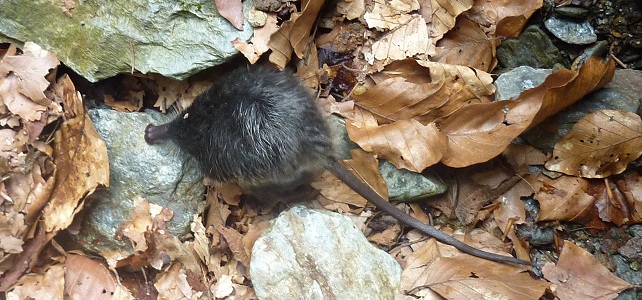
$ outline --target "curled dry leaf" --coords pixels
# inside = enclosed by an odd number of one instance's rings
[[[57,168],[56,177],[56,183],[49,202],[42,213],[47,232],[54,232],[66,228],[70,225],[74,215],[83,207],[83,199],[94,192],[98,186],[109,186],[109,165],[106,145],[96,130],[84,107],[79,93],[75,91],[70,79],[66,74],[58,80],[68,86],[67,95],[64,99],[71,111],[65,111],[67,119],[54,134],[54,162]]]
[[[614,183],[608,180],[592,183],[589,192],[594,198],[595,205],[598,211],[600,219],[604,221],[613,223],[620,227],[630,222],[636,213],[630,209],[635,207],[633,206],[629,206],[623,193],[616,187]]]
[[[463,167],[487,161],[501,153],[514,139],[528,129],[564,108],[574,103],[590,92],[603,86],[611,80],[614,70],[614,64],[612,60],[604,61],[598,58],[591,58],[577,71],[562,69],[548,76],[544,83],[539,86],[524,92],[515,100],[510,100],[464,106],[447,118],[439,122],[440,127],[449,140],[448,149],[444,154],[442,162],[450,167]]]
[[[616,180],[616,184],[619,189],[625,197],[628,208],[631,213],[630,218],[631,222],[638,223],[642,222],[642,176],[636,172],[632,172],[625,175],[624,178]]]
[[[293,52],[300,58],[303,58],[312,40],[310,38],[311,30],[314,25],[322,5],[324,1],[307,0],[303,0],[301,4],[301,12],[293,13],[290,20],[284,22],[278,31],[271,35],[269,45],[272,52],[269,57],[269,61],[283,69],[289,61]]]
[[[389,65],[384,72],[372,75],[366,86],[365,93],[353,96],[356,106],[361,108],[355,115],[352,122],[348,122],[347,127],[350,138],[367,151],[372,151],[385,157],[399,168],[419,171],[439,161],[443,154],[445,144],[443,136],[431,121],[441,117],[446,117],[471,102],[482,102],[484,97],[493,93],[492,79],[488,73],[474,70],[468,67],[410,60],[406,60]],[[403,141],[399,138],[386,140],[396,135],[402,135],[413,140]],[[379,125],[378,118],[384,122],[397,121],[391,124]]]
[[[466,13],[468,18],[478,24],[483,25],[482,28],[491,36],[510,38],[516,38],[522,30],[528,20],[533,13],[542,7],[542,0],[533,0],[519,1],[505,0],[483,1],[476,0],[474,6]]]
[[[635,113],[611,110],[600,110],[586,116],[577,122],[563,139],[556,143],[553,153],[553,158],[546,163],[547,169],[564,173],[568,175],[578,176],[586,178],[602,178],[621,173],[625,170],[628,164],[642,155],[642,119]]]
[[[547,263],[542,269],[545,279],[556,285],[554,292],[559,299],[614,299],[621,292],[627,289],[636,287],[617,277],[601,264],[598,260],[585,250],[568,241],[565,241],[557,264]]]

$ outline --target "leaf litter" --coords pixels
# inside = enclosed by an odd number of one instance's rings
[[[541,7],[541,1],[459,1],[448,4],[437,1],[382,1],[342,0],[326,15],[317,22],[322,1],[301,1],[300,8],[284,3],[279,9],[292,12],[285,21],[275,12],[268,12],[266,26],[256,30],[251,43],[231,42],[252,64],[267,51],[271,62],[283,68],[291,61],[300,60],[296,73],[310,87],[334,84],[343,101],[337,103],[329,92],[320,100],[323,110],[344,115],[350,139],[361,147],[347,165],[384,196],[388,191],[376,167],[382,157],[399,167],[416,172],[442,168],[452,190],[430,203],[429,215],[420,204],[396,204],[426,223],[432,216],[453,218],[469,226],[453,235],[478,249],[530,259],[531,245],[516,235],[514,227],[537,222],[573,222],[594,230],[639,223],[642,209],[640,175],[626,167],[640,156],[640,117],[631,113],[602,110],[581,119],[549,156],[531,147],[512,144],[522,133],[612,80],[614,62],[591,58],[576,70],[561,69],[550,75],[543,84],[526,91],[514,100],[493,102],[494,87],[490,73],[497,64],[495,50],[501,41],[495,36],[516,37],[534,11]],[[206,196],[210,208],[206,216],[194,216],[191,237],[183,241],[169,234],[165,227],[173,212],[136,198],[137,208],[117,232],[136,246],[136,253],[101,253],[100,259],[66,251],[52,239],[61,231],[69,228],[74,217],[83,210],[85,198],[108,183],[108,165],[105,146],[87,116],[79,94],[68,76],[53,77],[59,60],[30,42],[19,51],[14,45],[0,49],[0,137],[7,142],[0,146],[2,178],[0,192],[3,208],[0,218],[0,285],[9,298],[61,298],[62,294],[95,299],[106,296],[95,291],[106,291],[113,299],[180,298],[197,299],[205,297],[255,299],[247,270],[252,244],[277,212],[269,209],[250,209],[242,205],[240,190],[232,185],[211,185]],[[401,298],[438,296],[450,299],[484,298],[500,295],[506,298],[537,299],[546,293],[564,299],[610,298],[633,286],[613,276],[587,252],[567,241],[561,243],[558,262],[544,265],[544,280],[532,276],[525,267],[500,264],[472,257],[394,224],[375,219],[367,204],[329,174],[322,174],[313,184],[321,193],[315,201],[325,208],[352,215],[371,241],[389,250],[404,267]],[[147,98],[164,111],[172,106],[185,107],[210,81],[175,82],[155,75],[125,75],[129,94],[105,93],[104,102],[122,111],[138,111]],[[117,270],[124,267],[145,270],[155,293],[144,293],[149,284],[130,281]],[[343,51],[351,64],[328,66],[316,47]],[[536,220],[527,214],[522,198],[532,196],[541,205]],[[237,0],[223,14],[238,27],[242,23]],[[545,164],[547,169],[565,174],[553,177],[530,171]],[[341,85],[327,81],[338,73],[349,74],[347,84]],[[488,231],[472,228],[480,223]],[[498,155],[509,164],[497,163]]]

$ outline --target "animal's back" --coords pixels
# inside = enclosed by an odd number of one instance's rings
[[[232,181],[239,183],[242,187],[259,188],[266,186],[294,186],[306,180],[308,176],[324,167],[334,157],[326,125],[315,104],[309,90],[301,84],[299,80],[289,73],[265,68],[241,68],[231,73],[218,81],[208,90],[196,98],[191,106],[168,125],[168,135],[180,147],[195,157],[206,174],[213,179],[221,182]]]

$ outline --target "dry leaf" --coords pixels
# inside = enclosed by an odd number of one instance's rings
[[[443,37],[436,45],[436,53],[431,58],[431,60],[437,62],[445,64],[466,66],[486,72],[491,72],[497,63],[495,41],[492,39],[488,38],[480,26],[466,18],[458,18],[456,26]]]
[[[371,49],[364,50],[363,53],[367,62],[372,65],[376,64],[378,69],[397,60],[401,60],[421,54],[432,55],[435,53],[435,41],[430,38],[428,34],[428,29],[423,18],[418,15],[413,15],[411,20],[388,33],[384,34],[379,40],[372,44]]]
[[[391,124],[382,125],[371,129],[362,127],[357,130],[358,126],[351,122],[346,123],[350,137],[357,144],[366,151],[378,153],[392,163],[398,168],[404,168],[416,172],[421,172],[427,167],[436,163],[440,160],[443,152],[446,148],[445,138],[437,128],[435,124],[424,125],[413,119],[409,120],[401,120]]]
[[[379,245],[383,246],[387,248],[391,248],[398,244],[399,236],[402,231],[402,227],[398,224],[393,225],[388,227],[381,232],[370,234],[367,238],[369,242]]]
[[[347,168],[379,194],[383,199],[388,199],[388,192],[387,187],[379,171],[379,162],[375,157],[362,151],[356,149],[351,151],[353,159],[342,161]],[[361,208],[365,207],[368,201],[351,189],[344,183],[326,170],[322,175],[312,182],[312,187],[319,190],[320,194],[324,197],[335,202],[344,203]],[[353,212],[359,213],[360,209]]]
[[[54,265],[48,269],[42,274],[30,274],[22,276],[19,280],[7,294],[7,299],[64,299],[64,276],[65,270],[62,265]]]
[[[215,5],[217,10],[221,16],[228,20],[234,27],[240,30],[243,30],[243,26],[244,18],[242,8],[242,4],[241,0],[214,0]]]
[[[525,267],[498,263],[462,254],[450,257],[444,255],[450,246],[439,245],[432,239],[424,243],[420,243],[415,246],[415,251],[407,259],[402,275],[402,290],[416,297],[427,295],[427,289],[436,292],[441,296],[447,299],[495,298],[516,299],[537,299],[542,295],[549,284],[545,282],[534,279],[525,271]]]
[[[269,57],[269,61],[283,69],[289,61],[293,52],[300,58],[303,58],[312,41],[310,37],[312,27],[314,26],[319,11],[324,1],[303,0],[301,4],[301,13],[292,13],[291,19],[283,23],[280,29],[270,37],[269,47],[272,51]]]
[[[570,221],[583,224],[595,228],[603,228],[606,226],[599,219],[596,207],[594,205],[594,198],[587,193],[589,183],[587,180],[577,177],[563,176],[556,179],[551,179],[541,174],[538,177],[543,184],[534,197],[540,204],[540,211],[538,215],[537,221]]]
[[[69,254],[65,263],[65,292],[72,299],[111,299],[116,289],[118,283],[114,278],[109,270],[101,263],[86,256]]]
[[[627,204],[631,213],[630,218],[631,222],[638,223],[642,222],[642,176],[636,172],[632,172],[625,175],[623,179],[616,180],[616,183],[619,189],[624,195],[627,201]]]
[[[409,23],[413,17],[407,13],[420,9],[419,8],[419,4],[416,0],[378,1],[375,0],[373,4],[368,11],[365,12],[364,19],[369,28],[375,28],[380,31],[387,30],[391,30],[401,25]]]
[[[542,269],[545,279],[556,285],[552,289],[558,298],[564,300],[579,299],[613,299],[621,292],[627,289],[636,287],[619,278],[613,274],[601,264],[598,260],[585,250],[568,241],[565,241],[557,264],[547,263]]]
[[[256,63],[262,54],[266,52],[270,49],[268,45],[270,38],[279,28],[277,25],[277,17],[276,13],[268,13],[265,25],[259,28],[254,29],[252,38],[249,43],[240,41],[238,38],[232,41],[232,45],[246,57],[251,64]]]
[[[540,150],[532,146],[524,144],[509,144],[502,154],[514,170],[519,174],[523,174],[529,171],[529,167],[533,165],[544,165],[548,157]]]
[[[603,178],[623,172],[629,163],[637,159],[642,153],[642,120],[637,114],[612,110],[600,110],[585,116],[574,125],[569,133],[555,145],[552,159],[546,163],[546,168],[550,170],[564,173],[568,175],[578,176],[586,178]]]
[[[411,60],[405,60],[391,64],[382,72],[371,75],[371,80],[365,82],[366,91],[358,95],[352,96],[358,106],[373,113],[377,117],[387,121],[394,121],[414,118],[423,124],[428,124],[438,118],[447,117],[463,106],[473,103],[488,102],[484,99],[495,91],[490,74],[469,67]]]
[[[151,73],[150,78],[156,82],[156,90],[158,97],[154,106],[160,109],[164,114],[171,105],[179,104],[179,109],[186,109],[194,98],[187,95],[187,90],[189,89],[189,85],[187,81],[180,81],[157,75]]]
[[[466,13],[467,17],[476,23],[482,25],[482,28],[491,36],[510,38],[516,38],[522,30],[528,20],[535,11],[542,7],[543,0],[527,0],[523,1],[501,0],[486,1],[484,0],[475,0],[473,7]]]
[[[65,111],[67,119],[54,134],[54,162],[57,168],[56,177],[56,185],[52,193],[51,199],[43,211],[43,217],[47,232],[56,232],[69,226],[74,216],[83,206],[83,199],[94,192],[98,186],[109,186],[109,165],[106,145],[94,127],[83,105],[80,94],[76,92],[68,76],[66,74],[58,80],[67,86],[65,99],[71,111]]]
[[[421,14],[430,28],[430,37],[437,41],[447,32],[455,26],[457,17],[462,13],[471,8],[473,4],[473,0],[444,1],[442,0],[425,0],[420,3],[421,8],[420,10]]]
[[[22,55],[7,55],[0,60],[0,99],[0,103],[4,103],[14,114],[20,115],[23,119],[33,121],[41,118],[40,114],[52,105],[52,101],[45,96],[44,92],[51,83],[44,78],[48,73],[60,63],[56,57],[51,53],[45,51],[37,45],[27,41],[24,46]]]
[[[154,284],[154,287],[158,290],[158,299],[188,299],[192,300],[201,299],[205,296],[202,291],[198,291],[194,290],[187,280],[188,276],[183,268],[181,268],[181,264],[174,264],[166,271],[161,274]]]
[[[526,130],[575,102],[590,92],[603,86],[612,78],[614,70],[614,64],[613,60],[603,61],[597,58],[590,58],[579,71],[574,71],[563,69],[552,74],[539,86],[523,92],[516,101],[509,100],[483,104],[474,104],[463,107],[438,124],[449,140],[448,147],[441,162],[452,167],[462,167],[486,161],[498,155],[518,136]]]
[[[246,249],[242,241],[242,235],[237,231],[231,228],[222,226],[216,229],[223,235],[226,240],[228,244],[230,249],[234,255],[234,258],[243,264],[247,268],[249,268],[250,259],[250,255],[248,251],[252,249]]]
[[[134,104],[130,101],[118,101],[113,98],[113,96],[109,95],[105,95],[104,98],[104,103],[115,110],[121,112],[133,112],[140,111],[142,108],[142,101],[138,102],[137,101],[138,105]]]
[[[592,184],[589,193],[595,198],[594,202],[599,214],[600,219],[604,221],[613,223],[620,227],[630,222],[630,214],[633,214],[628,205],[627,201],[621,191],[616,187],[614,183],[608,180],[604,180],[603,182],[596,182]]]
[[[344,15],[348,20],[352,20],[361,17],[365,12],[365,0],[342,0],[337,3],[336,8],[337,6],[337,12]]]

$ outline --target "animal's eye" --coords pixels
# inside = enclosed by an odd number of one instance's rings
[[[189,114],[190,113],[185,113],[184,112],[183,119],[187,119]]]

